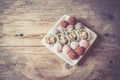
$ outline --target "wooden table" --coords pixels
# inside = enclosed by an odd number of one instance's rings
[[[47,0],[0,0],[0,80],[119,80],[120,78],[120,46],[119,48],[120,42],[120,13],[120,1],[110,0],[103,1],[101,0]],[[44,35],[48,32],[60,17],[64,15],[65,14],[70,15],[74,15],[81,21],[98,34],[98,39],[82,60],[75,66],[71,66],[69,65],[54,54],[42,45],[41,45],[40,41]]]

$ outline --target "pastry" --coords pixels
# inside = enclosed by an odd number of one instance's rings
[[[81,40],[79,43],[79,45],[85,48],[88,48],[89,44],[87,40]]]
[[[52,44],[56,43],[57,40],[56,37],[52,36],[47,36],[45,39],[48,44]]]
[[[78,32],[81,39],[89,39],[89,37],[88,32],[87,32],[83,30]]]
[[[66,45],[64,45],[62,49],[62,52],[66,54],[67,53],[71,50],[70,46]]]
[[[78,55],[72,50],[71,49],[68,53],[68,55],[70,59],[74,59],[78,57]]]
[[[59,32],[63,33],[67,30],[64,28],[59,26],[58,29]]]
[[[65,53],[67,53],[70,59],[74,59],[77,58],[77,54],[74,52],[75,51],[71,49],[70,46],[66,45],[64,46],[63,47],[62,52]]]
[[[63,44],[67,44],[68,42],[68,38],[64,35],[59,35],[59,42]]]
[[[61,21],[60,25],[62,26],[60,27],[66,28],[69,24],[66,20],[62,20],[64,21]]]
[[[75,50],[75,51],[78,55],[82,55],[84,52],[84,48],[80,46],[78,46]]]
[[[60,43],[56,43],[53,47],[53,49],[57,51],[58,52],[62,52],[63,45]]]
[[[83,24],[79,23],[78,22],[75,26],[75,29],[78,30],[84,29],[84,28]]]
[[[70,40],[75,41],[73,40],[77,40],[77,36],[75,32],[76,31],[70,31],[72,32],[68,33],[68,38],[69,36]]]
[[[72,43],[71,41],[70,47],[74,50],[79,46],[79,42],[73,41]]]
[[[73,25],[68,25],[67,27],[67,31],[72,31],[74,29]]]
[[[70,16],[68,19],[69,24],[73,25],[77,24],[75,23],[77,22],[75,17],[74,16]]]
[[[78,55],[82,55],[84,52],[84,48],[78,45],[80,44],[77,42],[71,42],[70,47],[71,45],[71,47],[77,54]]]

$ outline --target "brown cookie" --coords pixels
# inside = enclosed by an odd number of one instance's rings
[[[75,25],[77,21],[75,17],[74,16],[70,16],[68,20],[69,24],[74,25]]]
[[[45,39],[48,44],[52,44],[56,43],[56,38],[54,37],[46,37]]]
[[[77,40],[77,35],[73,32],[72,32],[68,35],[71,40]]]
[[[68,53],[68,56],[72,59],[73,59],[77,58],[77,54],[71,49]]]
[[[84,52],[84,48],[80,46],[78,46],[75,50],[75,51],[78,55],[82,55]]]
[[[62,20],[64,21],[61,21],[60,25],[62,26],[60,27],[66,28],[69,24],[66,20]]]

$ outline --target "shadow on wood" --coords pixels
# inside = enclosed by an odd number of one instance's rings
[[[94,55],[96,53],[93,53],[93,50],[98,47],[101,41],[101,36],[95,31],[90,28],[92,26],[90,24],[86,22],[86,20],[80,18],[79,20],[78,18],[78,22],[80,22],[89,28],[97,34],[97,38],[93,44],[84,56],[85,57],[82,57],[80,61],[79,61],[77,65],[79,66],[83,64],[84,64],[85,60],[86,61],[88,57]]]

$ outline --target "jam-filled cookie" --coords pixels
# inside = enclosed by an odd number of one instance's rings
[[[81,39],[86,39],[87,41],[90,37],[88,32],[84,30],[82,30],[78,32],[79,35]]]
[[[62,34],[63,35],[58,35],[59,39],[59,42],[63,44],[68,44],[69,42],[69,41],[66,35]]]
[[[74,41],[78,39],[78,37],[75,31],[70,31],[72,32],[68,32],[68,36],[71,41]]]
[[[60,25],[62,26],[60,27],[66,28],[69,24],[66,20],[62,20],[64,21],[61,21]]]

